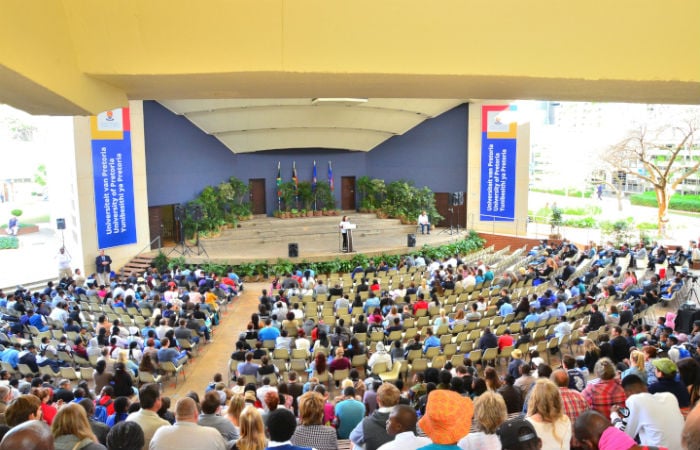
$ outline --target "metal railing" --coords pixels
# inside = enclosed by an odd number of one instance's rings
[[[508,227],[508,234],[520,237],[526,237],[539,239],[546,238],[553,234],[559,234],[576,242],[582,243],[591,241],[600,242],[605,238],[599,228],[579,228],[562,226],[558,227],[553,227],[549,222],[549,216],[518,216],[514,217],[506,216],[475,214],[469,214],[468,219],[469,229],[476,229],[489,232],[484,228],[484,224],[491,228],[490,233],[496,234],[498,228]],[[478,221],[480,225],[478,228],[474,226]],[[490,218],[490,220],[481,220],[484,218]]]

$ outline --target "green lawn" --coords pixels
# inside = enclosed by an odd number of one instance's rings
[[[700,212],[700,195],[682,195],[676,194],[671,197],[669,209],[672,210],[695,212]],[[648,191],[644,193],[632,195],[630,199],[631,204],[634,205],[654,207],[658,207],[655,191]]]

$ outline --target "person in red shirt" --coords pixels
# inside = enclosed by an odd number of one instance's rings
[[[374,279],[372,285],[370,286],[370,290],[376,292],[380,290],[380,285],[378,280],[376,279]]]
[[[512,346],[514,345],[514,339],[511,335],[511,334],[510,330],[506,329],[504,332],[504,334],[498,337],[498,348],[500,353],[505,347]]]
[[[348,358],[344,356],[344,350],[341,346],[335,349],[335,357],[329,365],[329,372],[332,373],[338,370],[343,370],[348,369],[349,371],[352,367],[351,362]]]
[[[413,314],[415,315],[418,310],[423,309],[428,309],[428,304],[425,300],[422,294],[419,294],[419,295],[416,302],[413,306]]]

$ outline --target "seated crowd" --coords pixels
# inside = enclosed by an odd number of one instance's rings
[[[159,363],[185,364],[192,349],[181,342],[210,341],[219,308],[238,292],[239,284],[223,286],[214,276],[190,276],[198,270],[153,277],[138,291],[138,282],[117,281],[101,295],[96,288],[71,285],[35,296],[0,294],[4,314],[19,317],[20,328],[8,316],[0,376],[1,449],[221,449],[260,450],[268,448],[329,450],[353,445],[365,449],[635,449],[640,448],[700,449],[700,355],[696,350],[700,334],[700,322],[689,336],[674,331],[674,324],[661,317],[655,326],[645,325],[639,313],[650,306],[643,293],[620,303],[620,293],[637,285],[636,281],[618,289],[606,289],[626,282],[624,267],[632,258],[632,253],[585,254],[567,242],[515,258],[483,252],[469,262],[456,255],[439,262],[407,255],[395,269],[383,263],[355,269],[350,280],[317,279],[312,270],[300,270],[274,282],[260,296],[259,307],[234,347],[229,378],[217,373],[201,393],[192,391],[172,405],[156,383],[138,383],[142,371],[159,376]],[[76,384],[54,377],[82,359],[95,361],[92,389],[86,379]],[[50,328],[29,329],[30,312],[50,318],[56,307],[67,311],[58,341]],[[106,309],[121,313],[110,321]],[[135,317],[143,317],[145,327],[137,327]],[[78,328],[66,329],[69,317]],[[18,302],[26,309],[16,315]],[[497,357],[485,358],[492,349]]]

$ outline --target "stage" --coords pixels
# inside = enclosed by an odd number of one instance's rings
[[[241,222],[239,228],[223,230],[220,235],[200,240],[201,250],[190,243],[184,255],[188,262],[211,262],[235,264],[264,260],[272,262],[279,258],[290,259],[294,261],[325,261],[349,255],[340,251],[339,223],[343,215],[282,219],[270,217],[261,217]],[[416,234],[416,250],[427,244],[434,246],[445,244],[466,236],[466,232],[449,234],[449,229],[432,229],[430,235],[420,235],[420,229],[415,225],[402,225],[398,219],[378,219],[375,214],[365,214],[350,212],[344,212],[357,227],[353,232],[354,252],[372,255],[406,253],[412,250],[408,245],[408,234]],[[164,248],[163,252],[170,257],[181,256],[182,246],[178,246],[175,251],[170,247]],[[298,258],[289,258],[289,244],[298,244]],[[155,251],[148,255],[155,256]]]

